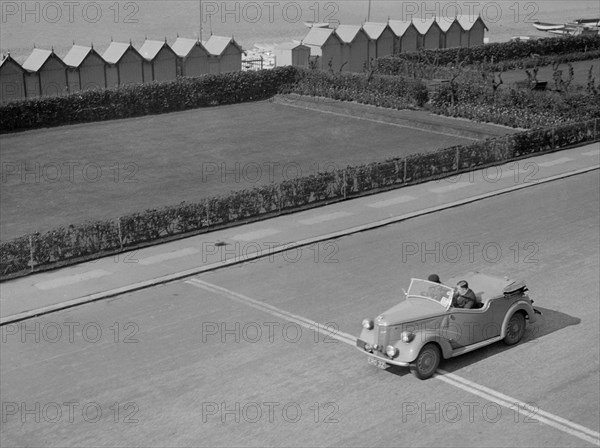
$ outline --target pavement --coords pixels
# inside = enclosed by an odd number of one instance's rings
[[[304,250],[320,257],[332,256],[334,246],[326,245],[328,240],[334,239],[494,196],[579,174],[600,169],[600,143],[592,144],[514,162],[457,176],[354,199],[318,208],[187,238],[47,272],[40,273],[0,283],[0,326],[5,324],[185,278],[205,272],[280,253],[292,261]]]

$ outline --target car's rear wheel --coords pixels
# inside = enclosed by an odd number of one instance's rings
[[[522,313],[518,312],[512,315],[509,320],[504,341],[505,344],[510,346],[518,343],[522,338],[524,334],[526,324],[525,319]]]
[[[410,366],[411,372],[418,378],[422,380],[428,379],[434,374],[438,367],[441,359],[440,351],[437,345],[431,343],[424,346],[420,352],[416,360]]]

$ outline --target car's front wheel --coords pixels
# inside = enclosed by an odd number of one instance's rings
[[[424,346],[420,352],[416,360],[410,365],[411,372],[418,378],[422,380],[428,379],[434,374],[438,367],[441,359],[440,351],[437,345],[431,343]]]
[[[505,344],[510,346],[518,343],[522,338],[524,334],[526,322],[524,317],[521,312],[516,312],[509,320],[504,341]]]

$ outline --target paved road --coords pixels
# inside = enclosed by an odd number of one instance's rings
[[[2,394],[1,446],[128,446],[593,446],[599,431],[599,318],[599,179],[597,171],[523,190],[334,241],[325,250],[279,255],[147,290],[2,327],[0,386]],[[367,365],[365,358],[350,345],[364,317],[374,316],[394,303],[410,277],[436,272],[444,279],[472,269],[527,279],[537,306],[544,311],[544,320],[530,329],[524,342],[510,349],[498,344],[444,363],[441,368],[449,373],[421,382],[402,369],[382,372]],[[533,410],[516,412],[513,402],[529,403]],[[329,329],[311,330],[309,322],[330,323]]]

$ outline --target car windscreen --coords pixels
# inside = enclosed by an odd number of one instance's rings
[[[452,301],[454,290],[453,288],[437,283],[431,282],[426,280],[416,279],[412,278],[408,293],[408,297],[421,298],[435,301],[445,308],[449,307]]]

